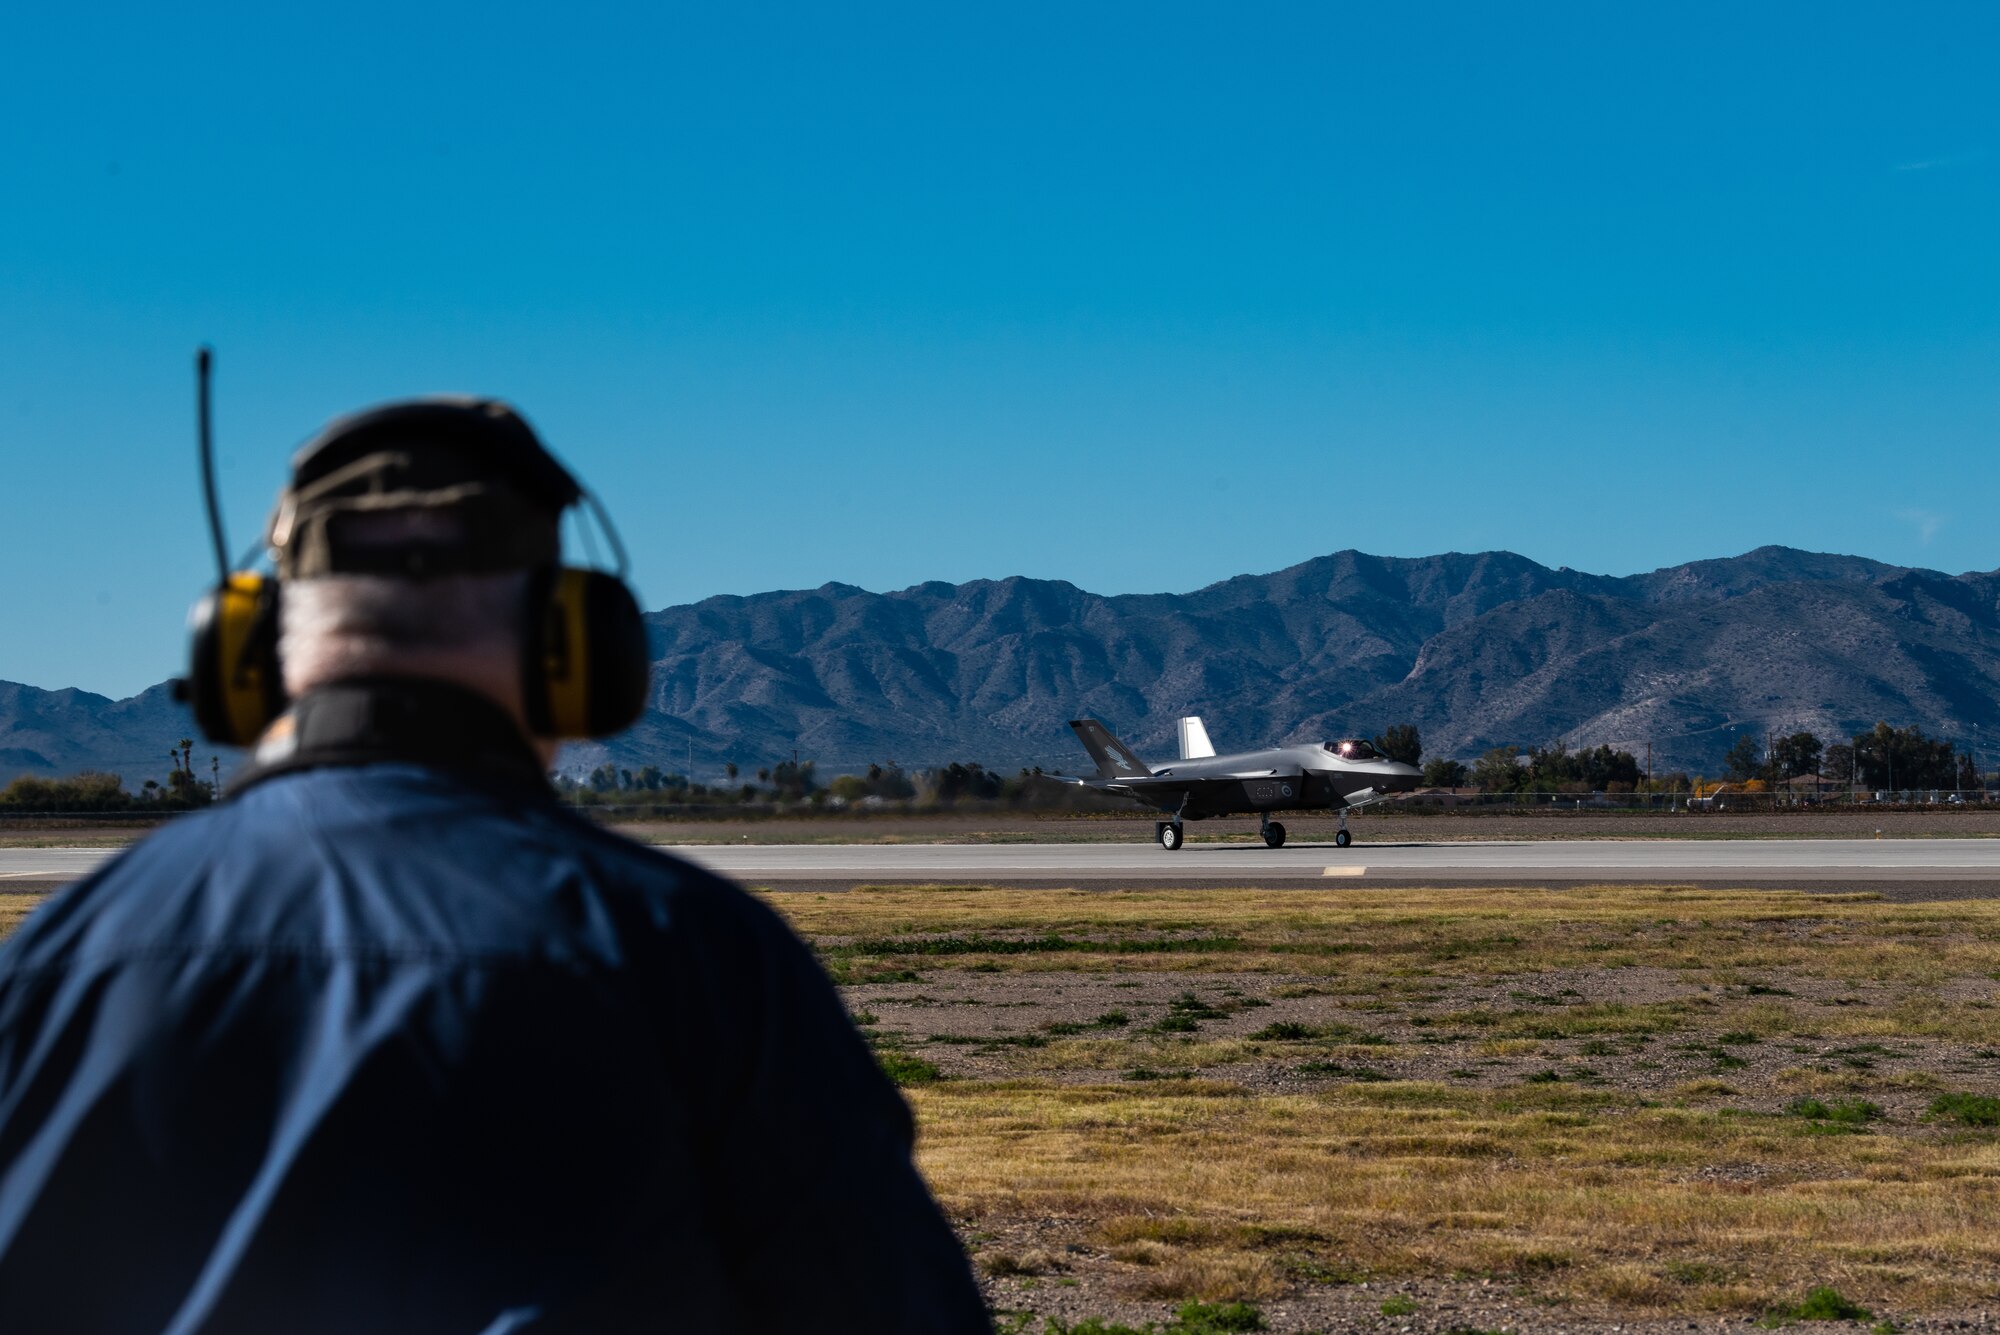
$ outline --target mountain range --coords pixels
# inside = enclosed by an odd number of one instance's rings
[[[882,594],[847,585],[708,599],[647,614],[654,670],[647,714],[620,738],[565,748],[563,768],[654,764],[709,780],[729,760],[750,771],[796,753],[828,772],[893,761],[909,769],[960,760],[1077,771],[1085,761],[1064,723],[1092,713],[1149,757],[1172,755],[1177,717],[1202,714],[1220,750],[1378,732],[1392,723],[1416,723],[1428,754],[1470,759],[1492,745],[1609,744],[1652,757],[1657,769],[1713,770],[1739,735],[1807,730],[1832,740],[1885,720],[1969,744],[1979,729],[2000,740],[2000,571],[1955,575],[1769,546],[1746,554],[1618,578],[1546,566],[1506,552],[1391,559],[1344,550],[1270,574],[1239,576],[1187,594],[1096,595],[1064,582],[1019,578],[926,584]],[[191,727],[162,686],[126,700],[0,683],[0,774],[103,768],[133,776],[164,773],[166,748]]]

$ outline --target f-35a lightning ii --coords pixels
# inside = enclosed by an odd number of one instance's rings
[[[1332,809],[1341,813],[1336,845],[1349,846],[1346,811],[1417,787],[1422,773],[1413,766],[1388,759],[1366,740],[1350,739],[1217,756],[1200,718],[1180,719],[1181,759],[1154,768],[1143,763],[1097,719],[1073,720],[1069,724],[1097,765],[1098,776],[1068,781],[1125,796],[1170,814],[1170,819],[1156,823],[1156,837],[1164,850],[1178,850],[1184,842],[1183,821],[1241,813],[1260,814],[1262,839],[1272,849],[1284,845],[1286,828],[1270,817],[1275,810]]]

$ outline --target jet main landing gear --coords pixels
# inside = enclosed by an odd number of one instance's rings
[[[1170,852],[1180,850],[1184,841],[1184,833],[1182,823],[1177,820],[1156,823],[1156,838],[1163,849]]]
[[[1262,813],[1261,835],[1267,846],[1272,849],[1282,848],[1286,839],[1286,829],[1282,823],[1272,821],[1267,813]]]

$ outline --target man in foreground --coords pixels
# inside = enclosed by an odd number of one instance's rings
[[[523,647],[576,485],[504,405],[426,401],[339,421],[298,456],[273,536],[282,580],[280,661],[290,700],[226,805],[180,819],[41,909],[0,952],[0,1330],[30,1332],[985,1331],[988,1323],[963,1255],[910,1162],[911,1122],[814,960],[771,911],[732,885],[576,819],[553,801]]]

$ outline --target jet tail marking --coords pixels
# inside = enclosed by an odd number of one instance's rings
[[[1201,718],[1196,715],[1179,719],[1180,758],[1184,760],[1214,757],[1216,753]]]
[[[1126,779],[1151,775],[1151,770],[1101,723],[1094,719],[1070,720],[1070,726],[1096,763],[1100,777],[1110,779]]]

